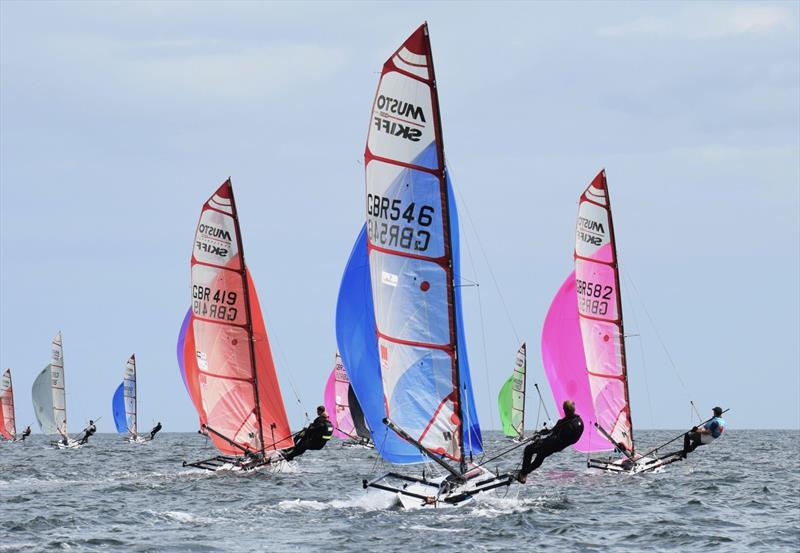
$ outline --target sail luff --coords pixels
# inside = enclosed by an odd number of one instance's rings
[[[526,393],[527,362],[527,354],[526,345],[524,342],[519,349],[522,356],[522,386],[520,391],[522,398],[522,404],[520,408],[521,414],[521,418],[519,430],[519,438],[523,438],[524,434],[525,411]]]
[[[263,426],[259,396],[259,387],[258,383],[254,337],[253,324],[250,301],[249,280],[247,277],[247,272],[239,221],[233,188],[229,178],[226,182],[229,190],[234,225],[237,242],[237,246],[240,259],[240,270],[243,282],[243,291],[245,299],[245,309],[247,330],[249,335],[249,351],[255,403],[255,408],[259,438],[260,449],[262,454],[265,452],[265,445],[263,433]],[[277,444],[273,444],[274,449]]]
[[[448,189],[446,178],[442,127],[435,70],[427,23],[423,24],[429,64],[431,85],[432,107],[436,140],[438,165],[437,178],[439,179],[442,205],[442,222],[444,238],[445,254],[447,261],[446,271],[448,282],[447,291],[453,361],[453,379],[455,387],[455,395],[454,406],[459,421],[456,427],[458,437],[460,469],[462,473],[466,472],[466,464],[464,432],[464,414],[459,366],[457,320],[455,294],[455,281],[453,271],[453,247],[451,234]]]
[[[611,244],[614,254],[614,273],[617,307],[619,312],[618,323],[620,334],[620,352],[626,410],[628,421],[631,446],[631,454],[635,454],[635,443],[633,429],[628,377],[627,372],[626,343],[624,329],[624,322],[619,272],[619,265],[614,228],[611,202],[604,168],[600,173],[602,177],[602,182],[606,197]]]

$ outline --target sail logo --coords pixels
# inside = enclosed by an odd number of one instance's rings
[[[374,118],[373,124],[378,131],[405,139],[417,143],[422,137],[422,130],[427,122],[422,107],[400,100],[383,95],[379,95],[376,101],[376,106],[378,113]]]
[[[230,243],[232,239],[231,235],[229,231],[225,229],[202,223],[198,227],[198,233],[210,238],[216,238]]]
[[[196,244],[197,249],[202,252],[221,257],[227,257],[229,250],[226,248],[205,243],[206,242],[197,241]]]
[[[576,235],[579,240],[595,246],[599,246],[602,244],[605,233],[604,225],[602,223],[583,217],[579,217],[578,219]]]
[[[407,102],[382,95],[379,95],[376,102],[377,108],[382,111],[412,119],[416,121],[418,120],[423,123],[426,123],[424,112],[422,108]]]
[[[388,348],[384,345],[380,344],[380,354],[381,366],[383,370],[387,370],[389,367],[389,355]]]

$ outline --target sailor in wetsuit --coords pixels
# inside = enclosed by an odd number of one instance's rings
[[[545,458],[577,442],[583,433],[584,427],[581,417],[575,413],[575,405],[573,401],[567,400],[562,404],[565,416],[557,422],[555,426],[546,433],[543,437],[527,446],[524,451],[522,468],[517,474],[517,478],[521,483],[525,483],[527,475],[541,465]],[[534,453],[537,457],[531,463]]]
[[[150,433],[149,439],[152,440],[155,436],[162,428],[160,421],[159,421],[155,427],[154,426]]]
[[[84,430],[84,435],[78,443],[81,445],[86,444],[91,436],[96,432],[96,427],[93,420],[90,420],[89,424]]]
[[[713,418],[701,427],[693,427],[692,430],[684,434],[684,441],[682,457],[686,459],[686,455],[701,445],[706,445],[721,436],[725,428],[725,421],[721,417],[723,410],[719,406],[713,408]]]
[[[23,442],[30,434],[31,436],[32,431],[30,426],[27,426],[23,433],[21,434],[21,438],[20,438]]]
[[[293,448],[284,451],[284,456],[287,461],[291,460],[301,455],[308,450],[322,450],[333,435],[333,426],[327,414],[324,406],[319,406],[317,410],[318,417],[306,428],[299,432]]]

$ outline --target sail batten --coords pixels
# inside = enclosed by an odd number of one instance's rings
[[[192,260],[192,306],[184,321],[179,337],[178,355],[184,381],[197,410],[202,425],[208,425],[214,445],[224,454],[239,455],[243,449],[254,453],[291,447],[292,441],[257,295],[244,259],[240,228],[231,184],[228,179],[204,205],[196,231]]]

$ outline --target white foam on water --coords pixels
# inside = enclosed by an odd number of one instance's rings
[[[182,511],[165,511],[163,512],[149,511],[149,513],[157,517],[176,522],[194,524],[212,524],[223,520],[225,519],[206,517]]]

